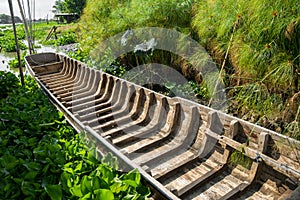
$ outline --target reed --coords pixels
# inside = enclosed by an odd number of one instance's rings
[[[287,130],[290,125],[294,120],[296,115],[295,106],[291,110],[292,115],[282,115],[282,112],[286,111],[290,100],[299,91],[300,47],[300,9],[296,0],[282,1],[252,0],[254,1],[232,0],[209,0],[205,1],[198,1],[193,8],[194,16],[192,22],[193,29],[198,35],[199,40],[212,54],[217,62],[221,63],[223,61],[228,42],[235,25],[236,29],[229,54],[229,60],[226,67],[230,82],[228,84],[232,100],[235,107],[235,114],[252,122],[261,121],[260,125],[266,125],[268,128],[280,126],[279,131]],[[267,118],[269,122],[263,123],[263,118]],[[299,107],[299,101],[295,104]]]

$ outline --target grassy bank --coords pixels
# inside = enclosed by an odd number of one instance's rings
[[[229,113],[244,119],[298,139],[300,139],[299,122],[300,87],[299,85],[300,63],[300,9],[296,0],[271,2],[266,0],[244,1],[205,0],[149,1],[132,0],[124,2],[114,1],[97,1],[89,0],[79,23],[79,36],[83,49],[87,52],[96,47],[102,41],[123,31],[140,27],[156,26],[173,29],[186,33],[201,44],[211,54],[219,69],[223,68],[222,80],[226,86],[228,105],[230,106]],[[165,60],[177,60],[172,57],[161,57],[161,63],[165,63]],[[134,66],[137,63],[128,63]]]
[[[298,1],[277,1],[273,2],[264,0],[244,1],[229,1],[218,0],[214,1],[199,1],[193,6],[194,17],[192,21],[193,28],[197,33],[199,37],[199,42],[210,51],[217,63],[221,64],[225,58],[226,51],[229,50],[225,68],[227,73],[224,79],[230,89],[227,97],[234,99],[231,103],[232,108],[231,112],[237,116],[265,126],[300,139],[299,124],[300,87],[299,83],[300,61],[300,10],[298,5]]]

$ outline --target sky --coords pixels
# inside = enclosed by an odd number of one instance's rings
[[[30,4],[31,2],[35,2],[35,13],[36,19],[41,19],[39,18],[45,19],[47,16],[48,14],[49,19],[53,17],[52,8],[54,4],[55,0],[29,0]],[[5,14],[10,15],[8,0],[0,0],[0,14]],[[17,2],[17,0],[12,0],[14,9],[14,15],[19,17],[21,16]],[[24,2],[25,6],[25,9],[27,9],[27,5],[27,0],[21,0],[19,1]],[[27,10],[26,11],[26,16],[28,16],[27,14]]]

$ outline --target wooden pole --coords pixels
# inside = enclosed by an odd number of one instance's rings
[[[32,17],[31,8],[29,0],[27,0],[28,13],[29,21],[29,28],[30,32],[29,30],[30,34],[30,41],[32,42],[32,46],[34,43],[33,36],[32,21]]]
[[[24,78],[22,66],[20,54],[20,48],[19,48],[17,35],[15,23],[13,9],[12,0],[8,0],[9,5],[10,9],[11,17],[13,28],[15,40],[16,45],[16,49],[19,65],[19,69],[21,81],[22,86],[24,86],[25,85],[24,80]]]
[[[33,47],[31,42],[30,37],[28,30],[28,28],[25,16],[23,10],[20,0],[17,0],[19,7],[21,16],[23,21],[24,27],[24,28],[28,42],[29,52],[31,55],[33,52]]]

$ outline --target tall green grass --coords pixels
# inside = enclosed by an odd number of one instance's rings
[[[88,52],[98,46],[101,41],[129,29],[144,27],[162,27],[174,29],[190,35],[208,50],[220,68],[224,60],[227,49],[229,49],[224,68],[226,72],[221,74],[227,86],[229,103],[231,107],[231,113],[239,117],[290,135],[294,137],[300,137],[299,128],[299,118],[297,112],[300,102],[299,87],[300,61],[300,8],[298,0],[275,1],[263,0],[246,1],[242,0],[133,0],[122,1],[112,0],[87,0],[86,7],[79,23],[79,40],[83,49]],[[170,57],[166,54],[153,54],[153,60],[165,63]],[[133,58],[128,55],[122,60],[127,65],[135,66],[131,61],[135,62]]]
[[[184,32],[189,33],[189,29],[191,20],[191,10],[194,0],[130,0],[126,1],[106,0],[88,0],[79,24],[83,48],[90,49],[96,46],[99,42],[126,30],[143,27],[161,27],[177,29]]]
[[[300,50],[300,12],[299,1],[295,0],[281,1],[255,0],[251,1],[237,0],[199,0],[193,8],[194,16],[192,22],[193,30],[198,34],[199,40],[213,55],[216,61],[223,61],[230,37],[233,35],[233,40],[230,47],[227,63],[227,74],[230,73],[229,86],[234,87],[230,92],[235,104],[235,114],[253,122],[260,121],[262,125],[282,131],[297,119],[296,115],[300,102],[299,98],[295,99],[293,109],[289,104],[291,98],[299,92]],[[281,113],[291,113],[293,114],[285,115]],[[237,28],[233,31],[234,25]]]

